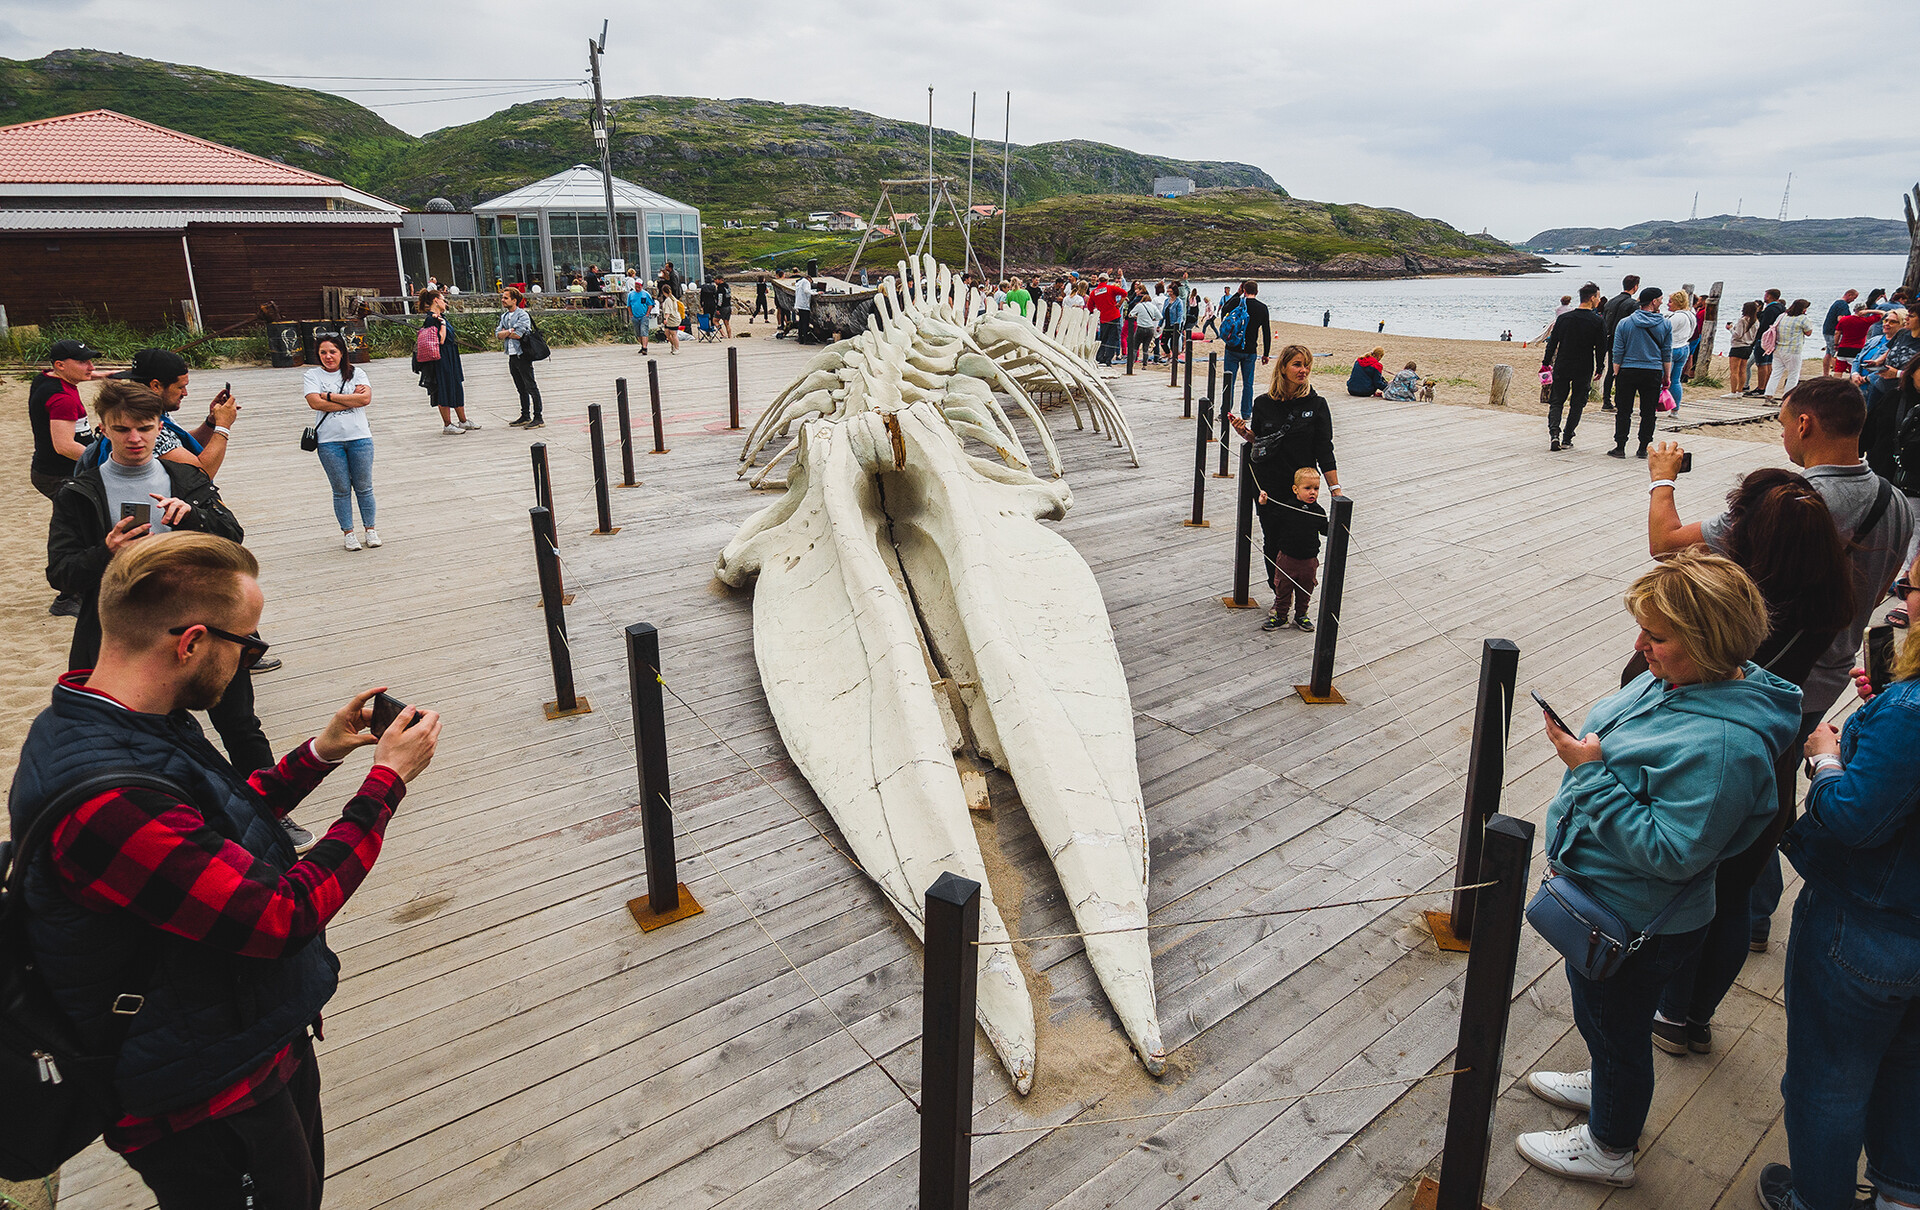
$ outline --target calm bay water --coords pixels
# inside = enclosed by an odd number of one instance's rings
[[[1716,281],[1724,281],[1722,321],[1738,316],[1737,302],[1760,298],[1765,288],[1781,288],[1786,299],[1808,298],[1817,322],[1831,302],[1847,289],[1895,288],[1905,270],[1903,255],[1823,256],[1622,256],[1612,257],[1555,257],[1558,267],[1544,273],[1510,277],[1423,278],[1410,280],[1261,282],[1260,296],[1277,321],[1317,325],[1330,309],[1334,328],[1373,331],[1384,320],[1387,334],[1492,340],[1510,328],[1515,342],[1534,339],[1551,320],[1563,294],[1577,294],[1579,285],[1591,279],[1609,296],[1618,292],[1623,275],[1634,274],[1668,292],[1690,282],[1703,294]],[[1217,301],[1222,283],[1201,284],[1204,296]]]

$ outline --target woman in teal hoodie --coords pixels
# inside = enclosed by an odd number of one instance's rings
[[[1632,586],[1625,603],[1642,628],[1635,645],[1650,668],[1588,713],[1581,740],[1548,723],[1548,735],[1568,769],[1549,811],[1545,833],[1553,838],[1564,820],[1567,832],[1551,863],[1557,876],[1569,877],[1614,910],[1635,930],[1646,930],[1671,905],[1673,909],[1607,980],[1596,982],[1568,969],[1575,1020],[1592,1058],[1591,1070],[1575,1073],[1533,1072],[1528,1088],[1553,1104],[1590,1114],[1586,1125],[1519,1135],[1516,1149],[1532,1164],[1560,1175],[1618,1186],[1633,1184],[1633,1157],[1654,1089],[1651,1029],[1657,1002],[1670,975],[1700,943],[1714,914],[1713,866],[1752,844],[1776,812],[1775,760],[1798,733],[1801,691],[1749,660],[1770,629],[1760,590],[1738,564],[1696,548],[1666,557]]]

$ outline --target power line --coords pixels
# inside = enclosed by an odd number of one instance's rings
[[[552,78],[443,77],[333,76],[307,75],[263,75],[248,78],[267,80],[333,80],[391,82],[442,82],[476,84],[521,83],[529,84],[550,83],[568,83],[572,81]]]

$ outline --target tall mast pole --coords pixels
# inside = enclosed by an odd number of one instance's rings
[[[974,204],[974,166],[977,124],[977,89],[972,94],[970,129],[967,210],[963,220],[963,232],[967,257],[963,265],[963,272],[973,269],[973,254],[971,248],[971,224],[973,220],[972,208]]]
[[[603,29],[598,41],[589,38],[589,55],[594,99],[593,136],[597,146],[602,174],[610,254],[610,259],[621,259],[621,254],[611,172],[611,132],[610,119],[603,97],[600,66],[600,57],[604,52],[607,33],[607,22],[603,20]]]
[[[933,137],[933,103],[934,87],[928,86],[928,111],[929,117],[927,131],[928,138],[927,183],[927,201],[926,218],[929,231],[934,215],[934,190],[933,179],[934,173],[933,164],[934,160]]]
[[[1006,271],[1006,235],[1010,149],[1010,102],[1011,94],[1009,89],[1006,95],[1006,106],[1005,129],[1003,140],[1003,186],[1001,216],[1001,231],[999,265],[999,275],[1004,278]]]

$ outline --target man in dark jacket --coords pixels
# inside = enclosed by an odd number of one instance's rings
[[[1606,303],[1602,313],[1604,318],[1606,348],[1610,350],[1614,334],[1619,322],[1638,307],[1636,294],[1640,281],[1639,275],[1628,275],[1623,279],[1621,292]],[[1602,390],[1604,412],[1614,410],[1614,385],[1616,367],[1611,362],[1610,351]]]
[[[1780,289],[1774,288],[1765,291],[1763,297],[1764,305],[1759,315],[1755,338],[1751,351],[1751,359],[1756,375],[1756,388],[1746,392],[1746,397],[1764,396],[1772,371],[1774,354],[1763,347],[1761,337],[1770,330],[1787,308]]]
[[[1220,326],[1223,333],[1231,326],[1228,317],[1234,310],[1244,307],[1247,315],[1244,333],[1237,342],[1225,342],[1224,385],[1220,415],[1224,422],[1232,407],[1236,374],[1240,375],[1241,387],[1240,417],[1251,417],[1254,388],[1254,358],[1257,346],[1261,365],[1267,364],[1271,356],[1271,334],[1268,307],[1258,299],[1258,282],[1244,281],[1237,295],[1228,300],[1220,311]]]
[[[55,496],[48,540],[48,580],[57,590],[79,594],[81,607],[70,646],[69,670],[92,667],[99,649],[101,627],[96,603],[102,576],[113,553],[150,535],[178,528],[210,533],[238,542],[245,538],[241,525],[224,504],[212,480],[194,463],[166,461],[154,456],[165,400],[138,383],[112,380],[103,386],[96,401],[100,430],[112,444],[110,454],[96,466],[83,467]],[[247,772],[273,765],[273,753],[255,713],[250,669],[240,671],[226,693],[209,708],[209,715],[235,766]]]
[[[243,776],[207,743],[189,710],[208,707],[266,646],[252,637],[264,606],[254,557],[236,543],[201,532],[124,539],[88,597],[102,627],[95,666],[63,676],[23,745],[8,802],[12,832],[19,837],[46,810],[90,781],[23,871],[27,940],[47,989],[93,1052],[110,1054],[117,1118],[106,1126],[105,1143],[125,1156],[166,1210],[253,1205],[311,1210],[320,1206],[324,1169],[318,1071],[309,1034],[336,986],[339,961],[327,947],[323,929],[368,874],[406,785],[429,765],[438,740],[439,717],[409,708],[377,738],[367,733],[371,689],[352,698],[317,735],[268,768]],[[313,854],[299,861],[277,821],[356,748],[376,744],[373,766]],[[164,778],[165,789],[116,782],[126,773]]]
[[[1601,374],[1602,359],[1611,356],[1605,322],[1599,312],[1600,288],[1589,282],[1579,292],[1579,305],[1556,318],[1543,351],[1542,369],[1551,369],[1548,422],[1552,452],[1571,447],[1583,409],[1590,398],[1591,382]],[[1561,426],[1562,409],[1570,401],[1563,433]]]

